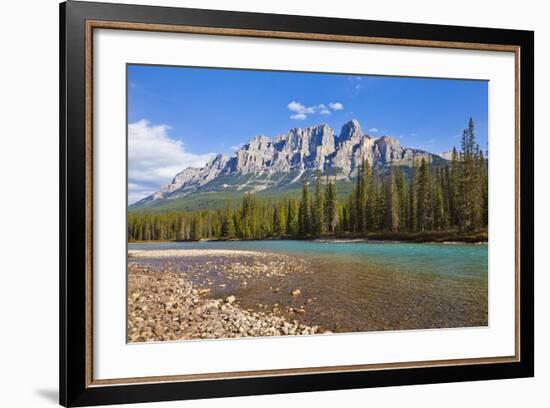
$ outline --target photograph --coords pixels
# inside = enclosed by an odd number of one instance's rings
[[[487,327],[489,323],[488,285],[489,205],[488,80],[367,75],[354,73],[272,71],[248,69],[126,64],[127,110],[127,341],[131,343],[275,336],[326,335],[359,332]]]
[[[37,156],[58,159],[59,190],[54,189],[42,166],[28,166],[32,175],[12,178],[31,193],[27,215],[36,213],[37,188],[28,189],[38,167],[44,180],[36,185],[58,195],[59,237],[57,255],[59,264],[58,291],[42,283],[33,285],[32,300],[48,294],[59,299],[57,310],[32,307],[30,331],[37,332],[35,321],[59,332],[46,338],[58,343],[56,353],[39,350],[58,361],[58,386],[59,403],[64,406],[90,406],[186,400],[240,401],[272,398],[277,407],[286,393],[309,399],[336,391],[333,404],[350,405],[346,395],[363,395],[376,406],[388,402],[382,389],[422,393],[429,387],[449,388],[479,384],[478,393],[458,392],[478,402],[518,405],[541,396],[526,389],[535,375],[535,226],[535,170],[535,124],[535,33],[529,19],[505,21],[500,13],[463,7],[450,19],[432,7],[400,19],[393,6],[385,16],[357,6],[324,14],[316,8],[243,9],[197,8],[163,5],[66,1],[59,5],[59,25],[54,33],[60,57],[51,65],[60,81],[39,81],[43,86],[59,85],[58,119],[51,112],[54,104],[46,103],[33,124],[53,123],[59,126],[59,142],[36,149]],[[44,274],[44,256],[34,256],[21,217],[14,217],[24,246],[12,270],[19,271],[25,260],[36,260],[40,277]],[[14,151],[10,174],[24,168],[25,147]],[[16,65],[32,83],[42,72],[25,62]],[[414,398],[404,394],[393,400],[410,405]],[[15,338],[36,342],[36,336],[20,332]],[[13,306],[22,304],[20,291],[14,290]],[[59,318],[55,326],[37,312]],[[48,247],[49,239],[36,246],[39,252]],[[42,140],[49,132],[30,132]],[[455,400],[462,407],[472,401]],[[21,205],[21,199],[4,201]]]

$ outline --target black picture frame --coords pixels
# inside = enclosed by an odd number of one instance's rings
[[[60,5],[60,272],[60,405],[79,406],[128,403],[313,391],[527,377],[534,376],[534,32],[528,31],[328,18],[129,5],[68,1]],[[86,22],[91,20],[252,30],[349,36],[365,36],[376,38],[503,45],[518,47],[521,69],[519,75],[519,154],[516,164],[520,170],[518,195],[521,201],[517,244],[521,249],[517,265],[521,271],[519,278],[519,361],[501,363],[446,365],[406,368],[222,379],[93,386],[87,379],[87,309],[90,301],[85,272],[87,255],[86,208],[88,198],[86,190]]]

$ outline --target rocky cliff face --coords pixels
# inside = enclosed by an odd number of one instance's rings
[[[174,177],[172,182],[161,187],[159,191],[150,196],[145,198],[136,204],[144,204],[173,195],[176,197],[182,197],[193,192],[218,177],[222,171],[226,168],[228,161],[227,155],[219,154],[206,163],[206,165],[202,168],[189,167],[183,170]]]
[[[439,153],[439,156],[447,160],[452,160],[453,152],[452,150],[449,150],[441,153]]]
[[[330,166],[342,171],[341,176],[346,177],[350,175],[353,169],[358,166],[364,153],[369,151],[373,141],[368,135],[364,135],[359,123],[357,120],[352,120],[343,126],[338,139],[337,151],[333,158],[330,161]]]
[[[351,120],[342,127],[339,136],[335,136],[334,131],[328,126],[324,124],[306,128],[293,128],[286,134],[276,136],[272,139],[263,135],[256,136],[240,149],[230,158],[220,154],[213,158],[202,168],[186,168],[176,175],[170,184],[163,186],[159,191],[136,204],[140,206],[159,199],[184,197],[219,179],[233,179],[246,178],[248,183],[257,176],[263,179],[261,186],[275,186],[276,182],[264,182],[271,178],[289,181],[283,177],[273,177],[287,173],[299,174],[289,182],[300,182],[302,174],[318,170],[335,176],[342,181],[355,177],[358,168],[364,160],[368,160],[371,166],[376,167],[392,165],[411,165],[414,160],[424,158],[430,162],[435,159],[442,160],[439,156],[420,150],[402,147],[399,140],[389,136],[385,136],[375,139],[363,132],[358,120]],[[238,183],[231,186],[241,189]],[[223,183],[224,188],[229,187]]]

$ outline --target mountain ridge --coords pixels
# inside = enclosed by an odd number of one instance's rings
[[[223,154],[216,155],[201,168],[188,167],[176,174],[171,183],[164,185],[155,193],[131,205],[129,209],[142,209],[166,200],[178,200],[199,192],[212,191],[221,192],[232,191],[257,192],[301,182],[303,178],[319,170],[323,174],[329,174],[338,181],[349,181],[354,178],[361,163],[366,159],[373,168],[382,168],[390,166],[411,166],[414,160],[424,159],[431,163],[446,163],[447,159],[435,154],[418,149],[402,146],[398,139],[385,135],[375,139],[363,131],[358,121],[354,118],[343,125],[339,135],[335,135],[334,130],[325,123],[303,128],[292,128],[285,134],[279,134],[272,138],[258,134],[229,157]]]

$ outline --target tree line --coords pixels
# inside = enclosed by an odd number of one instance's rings
[[[400,167],[395,166],[385,173],[374,171],[367,159],[359,166],[355,184],[351,193],[343,200],[337,200],[337,185],[335,179],[325,175],[324,184],[322,174],[318,170],[311,186],[307,179],[304,180],[300,199],[284,198],[278,201],[260,201],[252,194],[245,194],[237,207],[228,201],[225,209],[172,212],[159,214],[143,213],[128,213],[128,237],[129,241],[156,240],[243,239],[263,239],[272,237],[289,238],[311,238],[328,235],[365,235],[371,232],[475,231],[486,228],[488,221],[488,181],[487,160],[475,139],[474,122],[470,119],[468,127],[463,133],[460,152],[453,148],[450,164],[444,165],[434,165],[423,158],[414,162],[409,175],[405,174]]]

